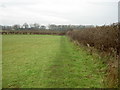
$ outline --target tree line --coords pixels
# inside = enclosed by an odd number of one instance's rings
[[[4,25],[0,25],[1,29],[4,30],[68,30],[79,29],[77,30],[86,28],[95,27],[92,25],[58,25],[52,24],[45,26],[46,25],[41,25],[37,23],[32,24],[24,23],[23,25],[17,24],[15,24],[11,26]]]

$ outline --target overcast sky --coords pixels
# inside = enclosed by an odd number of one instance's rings
[[[9,25],[18,24],[22,24],[25,22],[26,22],[29,24],[37,22],[36,23],[47,25],[50,24],[77,24],[86,25],[91,24],[96,25],[111,24],[118,21],[118,1],[120,0],[0,0],[0,25]]]

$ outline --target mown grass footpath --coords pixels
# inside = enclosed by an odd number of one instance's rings
[[[2,66],[3,76],[3,88],[104,88],[103,80],[104,76],[104,72],[100,71],[106,67],[103,63],[102,65],[102,61],[99,57],[90,55],[89,53],[82,48],[76,47],[73,43],[69,41],[67,37],[63,36],[37,35],[3,35],[3,52],[2,50],[3,56]]]

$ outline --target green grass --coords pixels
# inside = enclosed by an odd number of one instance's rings
[[[99,71],[104,66],[101,62],[99,58],[91,55],[82,48],[79,48],[76,46],[71,42],[65,36],[35,35],[3,35],[3,59],[2,63],[3,77],[3,88],[92,88],[92,87],[96,88],[100,88],[104,87],[103,83],[102,82],[104,73]]]

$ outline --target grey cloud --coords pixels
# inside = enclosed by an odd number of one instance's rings
[[[102,2],[103,0],[98,2],[94,0],[94,2],[91,0],[53,0],[4,0],[0,1],[0,7],[3,13],[0,14],[0,17],[2,17],[2,22],[0,22],[0,24],[20,24],[25,22],[32,23],[36,22],[42,24],[48,24],[52,23],[59,24],[92,24],[96,25],[103,24],[107,24],[117,22],[118,14],[117,7],[117,2],[109,2],[105,0],[107,2]]]

